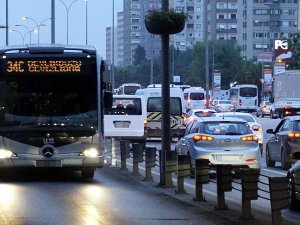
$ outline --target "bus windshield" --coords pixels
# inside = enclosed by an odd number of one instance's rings
[[[140,89],[140,86],[124,86],[124,94],[127,95],[134,95],[136,91],[136,90]]]
[[[83,72],[72,75],[64,72],[49,73],[37,72],[33,73],[24,69],[23,73],[16,72],[8,73],[3,71],[0,77],[0,125],[5,127],[18,126],[35,125],[39,126],[44,125],[62,124],[65,126],[69,125],[90,126],[97,128],[98,121],[97,117],[97,78],[93,73]],[[84,69],[92,69],[96,72],[96,65],[95,61],[90,61],[91,64]]]
[[[190,93],[190,99],[193,100],[203,100],[204,98],[204,93]]]
[[[256,97],[257,95],[257,89],[255,88],[247,87],[243,87],[241,88],[240,89],[240,96],[243,97]]]

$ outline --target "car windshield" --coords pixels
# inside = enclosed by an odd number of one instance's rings
[[[293,130],[296,131],[300,131],[300,121],[294,121],[293,124]]]
[[[251,132],[250,128],[248,124],[244,122],[236,122],[218,121],[211,121],[207,122],[203,122],[200,127],[199,129],[200,133],[218,135],[238,135],[251,134]]]

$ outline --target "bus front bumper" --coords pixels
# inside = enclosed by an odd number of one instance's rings
[[[54,167],[59,168],[77,168],[79,170],[84,167],[104,167],[104,157],[102,156],[90,157],[74,155],[55,155],[54,157],[48,158],[38,155],[21,154],[15,157],[5,158],[0,158],[0,168],[29,167],[46,168],[50,168]]]

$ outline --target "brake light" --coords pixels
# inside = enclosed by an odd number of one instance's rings
[[[253,131],[262,131],[263,130],[261,126],[255,125],[252,127]]]
[[[254,135],[249,135],[251,136],[245,136],[240,139],[243,141],[253,141],[258,142],[258,137]]]
[[[246,162],[250,163],[255,162],[258,160],[254,158],[249,158],[251,159],[246,159]]]
[[[289,138],[300,138],[300,133],[296,132],[290,132],[287,134]]]
[[[210,136],[202,135],[196,135],[194,136],[193,137],[193,141],[197,142],[200,141],[212,141],[214,138]]]

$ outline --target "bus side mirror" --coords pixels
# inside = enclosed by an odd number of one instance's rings
[[[110,82],[102,82],[102,87],[104,91],[103,98],[104,109],[107,109],[112,107],[113,103],[113,97],[112,86]]]
[[[104,109],[108,109],[112,107],[113,97],[113,93],[110,91],[104,91],[104,98],[103,96],[104,104]]]

